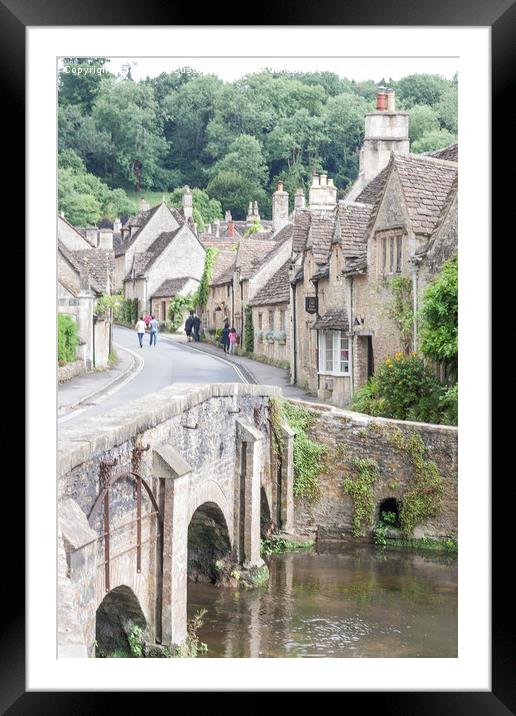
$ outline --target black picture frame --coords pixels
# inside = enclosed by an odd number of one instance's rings
[[[516,10],[512,0],[433,0],[416,4],[411,0],[386,3],[379,0],[352,0],[339,5],[333,0],[319,0],[315,3],[290,2],[279,4],[252,5],[254,25],[286,25],[483,26],[492,27],[492,58],[493,136],[499,139],[498,153],[493,149],[493,179],[497,181],[492,196],[492,216],[503,216],[510,205],[508,194],[513,182],[502,182],[503,168],[514,149],[501,144],[513,130],[504,110],[514,85]],[[492,691],[450,692],[349,692],[342,694],[342,706],[348,709],[355,697],[361,708],[381,709],[382,714],[483,715],[495,716],[516,713],[515,678],[516,654],[512,634],[513,614],[509,611],[512,593],[507,594],[505,580],[511,574],[506,549],[509,543],[512,506],[504,493],[505,483],[493,484],[492,551]],[[0,68],[5,112],[9,119],[9,145],[17,147],[16,165],[24,168],[25,32],[27,26],[100,25],[192,25],[195,13],[187,4],[169,6],[158,0],[129,5],[125,0],[74,2],[67,0],[0,0]],[[107,706],[112,710],[115,693],[25,692],[25,669],[24,548],[22,521],[24,487],[22,479],[4,480],[9,505],[15,505],[16,533],[13,539],[5,537],[2,565],[4,588],[9,604],[2,611],[3,624],[0,633],[0,711],[13,716],[19,714],[90,714]],[[203,7],[202,14],[205,26],[232,25],[224,19],[240,19],[235,11],[224,11],[219,4]],[[17,218],[25,215],[22,192],[18,191],[10,199],[10,209]],[[138,694],[130,694],[134,710],[142,703]],[[502,445],[493,438],[492,455]],[[24,250],[20,240],[18,263]],[[18,187],[23,185],[23,177],[18,177]],[[9,183],[14,181],[9,170]]]

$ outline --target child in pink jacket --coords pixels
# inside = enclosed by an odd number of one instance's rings
[[[229,332],[229,354],[234,354],[235,348],[238,342],[238,338],[236,330],[233,326]]]

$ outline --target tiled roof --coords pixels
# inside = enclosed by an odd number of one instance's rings
[[[271,252],[271,247],[274,251],[275,246],[269,240],[256,240],[251,238],[241,240],[238,248],[236,262],[236,267],[240,269],[240,279],[249,279],[254,275],[261,265],[265,257]]]
[[[231,250],[236,251],[236,239],[227,239],[219,238],[212,234],[203,233],[199,235],[199,239],[202,244],[205,248],[217,248],[221,250]]]
[[[169,279],[163,282],[157,290],[153,294],[152,298],[165,297],[169,297],[176,296],[184,287],[190,280],[197,280],[192,277],[179,277],[177,278]]]
[[[290,297],[289,268],[290,266],[290,257],[256,294],[253,299],[249,301],[249,305],[257,306],[281,303],[289,303]]]
[[[135,242],[141,231],[161,206],[163,202],[146,211],[141,212],[136,216],[129,219],[123,227],[125,229],[133,226],[137,228],[133,235],[122,240],[121,236],[114,237],[114,247],[116,255],[120,255],[126,252],[129,247]],[[184,222],[184,218],[180,218],[180,216],[177,212],[177,210],[169,209],[172,213],[180,225]]]
[[[255,264],[255,273],[279,253],[282,249],[285,243],[291,242],[292,238],[293,228],[291,224],[284,227],[278,234],[278,241],[272,242],[274,243],[269,242],[269,251],[260,261]]]
[[[338,205],[338,217],[340,229],[340,235],[338,238],[342,248],[344,256],[347,258],[364,256],[367,251],[367,230],[373,207],[369,205],[353,202],[340,201]]]
[[[85,250],[79,250],[69,251],[65,254],[69,258],[80,273],[85,272],[90,278],[91,286],[96,290],[105,293],[113,288],[114,256],[113,250],[97,249],[87,249]]]
[[[426,156],[430,156],[444,160],[458,162],[458,143],[454,143],[439,150],[432,151],[432,152],[425,153]]]
[[[336,330],[349,331],[349,321],[347,311],[342,308],[330,308],[325,314],[317,319],[313,326],[314,329],[321,330]]]
[[[321,265],[318,265],[318,267],[314,274],[312,275],[311,280],[318,280],[323,279],[329,277],[329,264],[325,264]]]
[[[216,255],[214,263],[212,279],[209,285],[219,285],[223,283],[226,283],[232,280],[233,270],[236,259],[236,251],[221,251]]]
[[[383,189],[389,173],[389,165],[387,165],[375,178],[368,183],[355,199],[355,202],[366,204],[374,204],[379,195]]]
[[[307,209],[297,209],[294,216],[293,231],[293,253],[300,253],[305,249],[308,238],[311,220],[311,212]]]
[[[405,201],[414,232],[420,234],[431,235],[434,230],[450,191],[457,177],[458,165],[454,162],[449,162],[424,155],[412,155],[402,156],[398,155],[394,157],[394,162],[402,187]]]
[[[311,224],[309,233],[308,244],[310,245],[314,259],[316,263],[325,263],[328,258],[334,233],[336,217],[336,211],[312,211]]]
[[[180,226],[172,232],[162,232],[148,248],[145,252],[135,253],[133,264],[126,278],[132,278],[134,273],[134,277],[141,277],[150,267],[159,256],[170,244],[181,230],[184,226]]]
[[[302,266],[297,269],[297,270],[294,274],[291,281],[292,285],[294,285],[304,280],[304,267]]]

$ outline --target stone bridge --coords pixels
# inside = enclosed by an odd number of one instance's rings
[[[282,392],[277,387],[237,384],[212,384],[204,386],[176,385],[77,425],[60,427],[58,451],[58,652],[60,656],[94,656],[99,636],[99,621],[103,623],[103,637],[115,639],[128,623],[141,625],[147,642],[173,646],[185,641],[187,616],[187,576],[206,575],[218,558],[231,551],[243,568],[259,567],[261,526],[266,520],[288,531],[293,525],[293,500],[292,431],[285,425],[281,456],[273,450],[269,400]]]

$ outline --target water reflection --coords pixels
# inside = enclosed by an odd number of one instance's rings
[[[269,584],[257,591],[230,590],[192,582],[188,588],[189,616],[202,607],[209,610],[199,637],[209,646],[208,657],[457,657],[457,563],[454,557],[347,546],[334,549],[327,547],[308,553],[293,553],[271,557],[269,563],[271,578]]]

